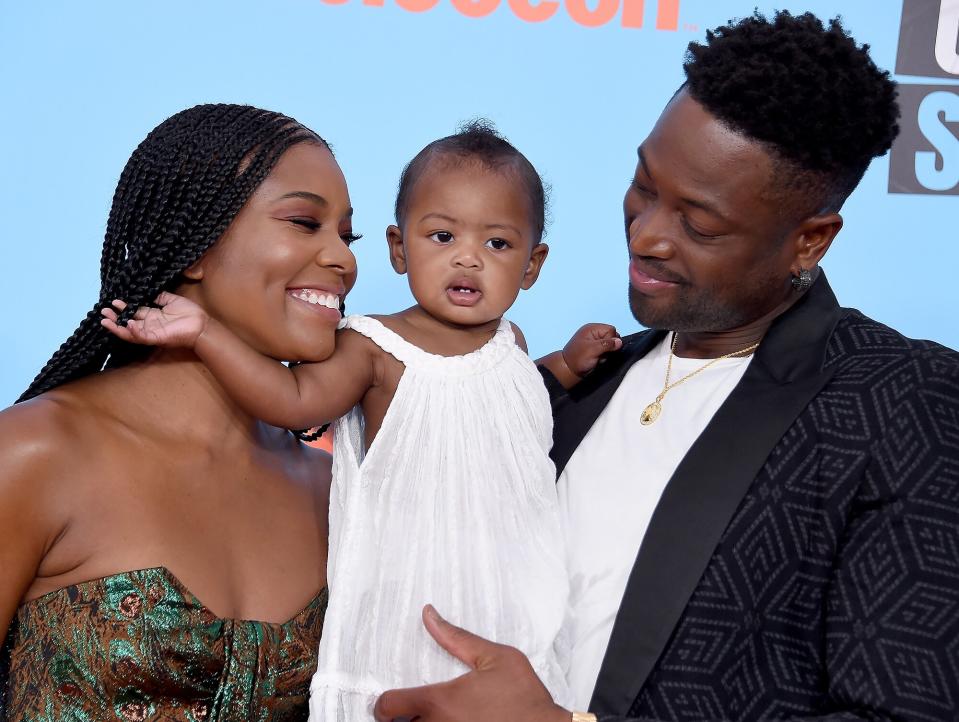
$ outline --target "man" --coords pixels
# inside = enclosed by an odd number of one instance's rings
[[[874,157],[886,153],[898,129],[894,84],[838,24],[782,12],[767,20],[758,14],[709,34],[705,45],[690,45],[685,82],[639,149],[639,164],[624,204],[630,260],[630,304],[636,319],[651,329],[626,339],[622,350],[567,394],[551,376],[556,422],[554,453],[569,540],[572,656],[570,678],[581,713],[553,705],[520,653],[451,627],[428,607],[423,621],[439,643],[474,669],[448,684],[385,693],[377,705],[378,719],[417,715],[422,722],[501,719],[544,722],[578,720],[959,719],[959,355],[934,343],[912,340],[838,303],[818,265],[843,223],[838,211]],[[898,290],[894,270],[876,283]]]

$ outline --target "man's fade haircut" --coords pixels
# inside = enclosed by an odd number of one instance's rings
[[[60,346],[17,402],[21,402],[69,382],[100,371],[104,366],[117,367],[145,357],[153,349],[125,342],[100,326],[100,310],[120,298],[129,304],[119,315],[119,323],[125,324],[141,306],[151,305],[161,291],[171,291],[184,280],[182,274],[218,240],[285,151],[298,142],[330,147],[320,136],[286,115],[245,105],[204,104],[176,113],[152,130],[131,155],[119,179],[107,224],[100,266],[100,289],[98,298],[69,339]]]
[[[433,141],[423,148],[404,168],[400,177],[395,205],[395,217],[398,226],[402,229],[406,218],[406,213],[415,185],[434,162],[477,162],[486,169],[514,174],[524,187],[529,206],[534,245],[540,242],[544,233],[547,216],[548,190],[532,163],[504,137],[500,135],[491,121],[484,119],[473,119],[463,124],[455,134]]]
[[[795,16],[786,11],[778,11],[770,20],[757,10],[753,15],[707,32],[706,42],[689,44],[684,65],[688,93],[715,117],[737,132],[762,143],[775,159],[774,194],[786,201],[791,210],[802,216],[837,211],[861,179],[872,159],[887,152],[899,131],[896,83],[871,60],[867,43],[859,47],[836,17],[825,24],[810,12]]]

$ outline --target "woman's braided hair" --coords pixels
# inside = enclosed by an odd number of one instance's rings
[[[116,367],[147,356],[151,349],[123,342],[100,326],[100,310],[119,297],[129,304],[118,319],[124,324],[140,306],[151,304],[161,291],[174,289],[182,281],[181,273],[195,263],[221,236],[285,151],[301,141],[329,146],[320,136],[285,115],[249,106],[225,104],[204,104],[179,112],[157,126],[133,152],[120,177],[109,216],[101,260],[99,298],[70,338],[61,345],[17,402],[28,400],[60,385],[97,372],[105,366]]]

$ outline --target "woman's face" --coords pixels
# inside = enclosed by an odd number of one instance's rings
[[[352,209],[344,176],[329,150],[319,144],[301,143],[289,148],[243,207],[219,241],[185,275],[190,281],[176,291],[189,297],[254,348],[278,360],[317,361],[330,357],[334,348],[334,333],[340,317],[339,304],[356,280],[356,263],[348,244],[352,241]]]

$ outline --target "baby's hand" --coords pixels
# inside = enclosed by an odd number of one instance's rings
[[[171,293],[161,293],[155,301],[160,308],[141,307],[127,323],[124,327],[117,324],[118,313],[115,309],[123,310],[127,304],[121,300],[114,300],[111,308],[102,309],[101,325],[118,337],[131,343],[169,347],[180,347],[193,348],[209,321],[209,316],[200,306],[185,298]]]
[[[606,324],[595,323],[585,325],[578,330],[562,350],[563,359],[571,372],[581,378],[585,376],[594,369],[603,354],[617,350],[622,347],[622,341],[614,326]]]

